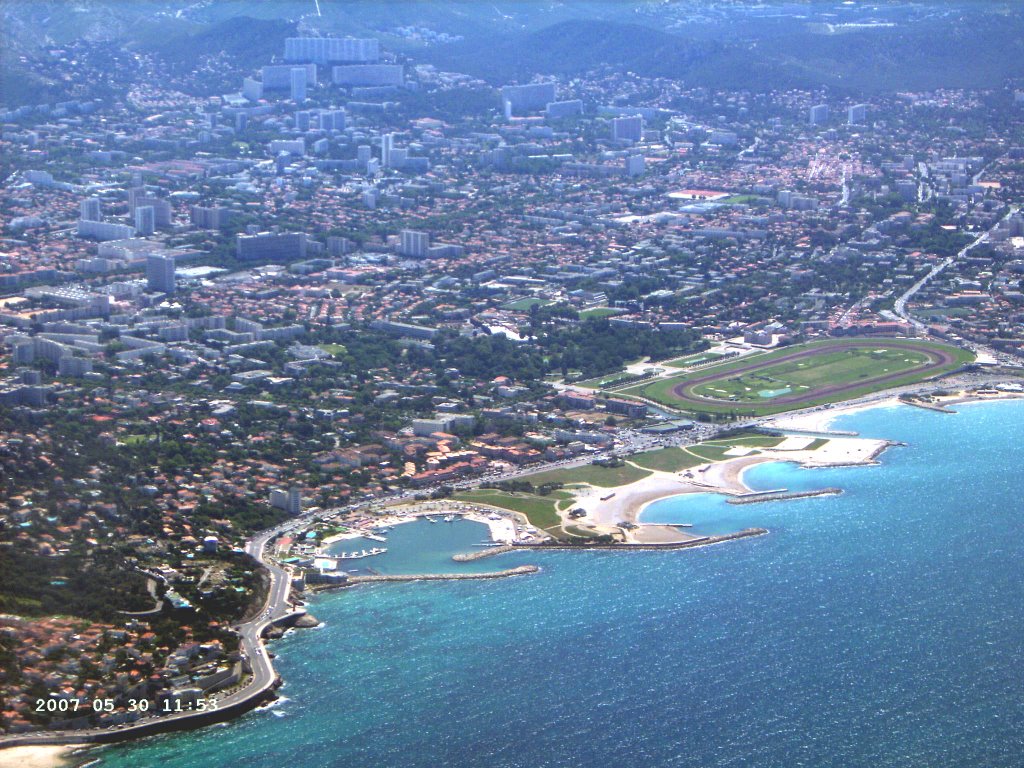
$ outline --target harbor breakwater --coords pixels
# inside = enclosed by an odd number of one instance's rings
[[[452,560],[456,562],[470,562],[515,550],[512,545],[502,545],[500,546],[490,547],[471,553],[458,553],[452,556]]]
[[[735,505],[752,504],[780,500],[786,500],[831,495],[838,495],[842,493],[842,489],[835,487],[824,488],[824,489],[796,492],[769,492],[733,497],[728,499],[726,503]]]
[[[525,544],[515,545],[514,549],[525,550],[541,550],[586,551],[596,550],[626,552],[660,550],[672,550],[701,547],[749,537],[764,535],[768,533],[768,529],[762,528],[749,528],[739,531],[722,535],[695,537],[685,540],[673,542],[643,543],[611,543],[573,544],[551,543]]]
[[[417,574],[379,574],[350,576],[346,582],[337,586],[347,586],[365,583],[446,580],[474,580],[491,579],[530,574],[538,572],[540,568],[534,565],[524,565],[500,571],[480,573]]]

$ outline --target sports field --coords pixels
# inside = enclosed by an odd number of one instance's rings
[[[915,339],[887,339],[835,339],[802,344],[706,367],[700,371],[662,379],[623,390],[623,394],[639,395],[673,407],[695,412],[758,416],[844,400],[892,387],[914,383],[954,369],[974,359],[969,351],[947,345]]]

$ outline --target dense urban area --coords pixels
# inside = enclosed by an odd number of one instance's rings
[[[288,571],[332,535],[375,524],[385,502],[446,500],[485,517],[502,508],[527,515],[509,539],[576,545],[623,540],[630,531],[562,524],[565,472],[608,473],[618,482],[641,470],[623,457],[701,443],[709,461],[721,455],[724,437],[760,414],[733,398],[722,409],[687,409],[646,384],[768,350],[835,338],[927,339],[966,352],[960,364],[1012,374],[1024,361],[1024,78],[969,86],[855,90],[825,84],[764,87],[717,86],[666,71],[585,62],[572,73],[557,66],[557,35],[531,72],[496,73],[432,53],[465,45],[463,30],[399,19],[354,36],[304,8],[301,19],[229,21],[194,44],[114,46],[92,35],[42,38],[5,54],[6,66],[33,72],[36,98],[7,86],[3,106],[0,277],[0,729],[6,734],[113,727],[228,701],[261,672],[242,629],[295,614],[283,600],[264,609],[269,591],[332,579],[313,569]],[[3,7],[9,34],[19,34],[19,3]],[[831,3],[814,24],[836,24]]]

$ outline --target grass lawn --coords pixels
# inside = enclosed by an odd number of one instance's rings
[[[614,386],[616,384],[634,378],[633,374],[629,374],[623,371],[622,371],[573,383],[576,386],[598,389]]]
[[[698,444],[687,448],[688,451],[700,457],[706,461],[721,461],[728,458],[725,454],[732,446],[724,445]]]
[[[824,438],[816,438],[810,443],[808,445],[805,450],[817,450],[828,442],[828,439]]]
[[[347,351],[343,345],[337,344],[322,344],[318,347],[332,356],[336,358]]]
[[[135,434],[128,435],[118,438],[120,442],[126,445],[137,445],[148,441],[151,439],[149,435]]]
[[[556,504],[564,499],[568,495],[563,492],[554,492],[545,497],[532,494],[510,493],[494,489],[475,489],[470,491],[460,492],[454,495],[455,500],[486,504],[522,513],[526,516],[531,524],[540,529],[544,529],[560,525],[561,520],[556,511]]]
[[[593,317],[600,318],[618,314],[621,314],[624,310],[607,307],[596,307],[584,310],[579,313],[580,319],[585,319]]]
[[[691,374],[681,374],[664,378],[660,378],[650,382],[641,383],[635,386],[626,388],[617,393],[621,395],[643,397],[676,408],[685,407],[681,400],[675,397],[672,391],[675,386],[686,381]]]
[[[701,463],[703,461],[687,451],[677,447],[668,447],[661,449],[642,453],[631,456],[628,460],[647,469],[669,472],[678,472]]]
[[[595,465],[586,465],[579,467],[553,470],[529,476],[522,478],[536,485],[547,483],[561,483],[566,485],[574,483],[582,483],[602,487],[614,487],[634,482],[650,475],[649,471],[627,465],[612,468]]]
[[[725,205],[748,204],[763,200],[760,196],[749,194],[741,194],[739,195],[735,195],[715,201],[717,203]]]
[[[741,436],[707,441],[704,445],[716,445],[767,448],[775,447],[782,442],[785,438],[780,436],[760,435],[752,435],[750,436]]]
[[[600,534],[594,531],[573,525],[564,526],[564,530],[570,535],[583,538],[593,538],[599,536]]]
[[[550,302],[534,297],[528,297],[505,304],[502,308],[507,310],[516,311],[528,311],[532,306],[539,305],[544,306],[550,304]]]
[[[739,402],[759,404],[780,394],[811,390],[828,385],[849,383],[861,379],[869,379],[892,373],[902,373],[928,363],[930,359],[926,354],[896,349],[866,348],[823,353],[812,359],[777,363],[739,376],[720,379],[694,387],[692,391],[697,396],[715,399],[734,399]]]

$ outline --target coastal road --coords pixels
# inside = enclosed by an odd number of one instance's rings
[[[151,715],[130,723],[101,728],[21,734],[0,737],[0,748],[10,745],[59,743],[99,743],[149,735],[156,733],[199,726],[243,712],[260,702],[276,683],[277,676],[263,642],[262,633],[268,625],[295,612],[289,602],[291,580],[289,573],[277,565],[264,559],[266,545],[281,529],[277,528],[259,534],[247,543],[246,551],[265,566],[269,573],[270,583],[266,602],[251,620],[233,626],[240,636],[240,648],[249,661],[253,676],[244,687],[226,696],[217,697],[216,710],[188,711]],[[232,713],[220,718],[215,717],[217,712]]]

